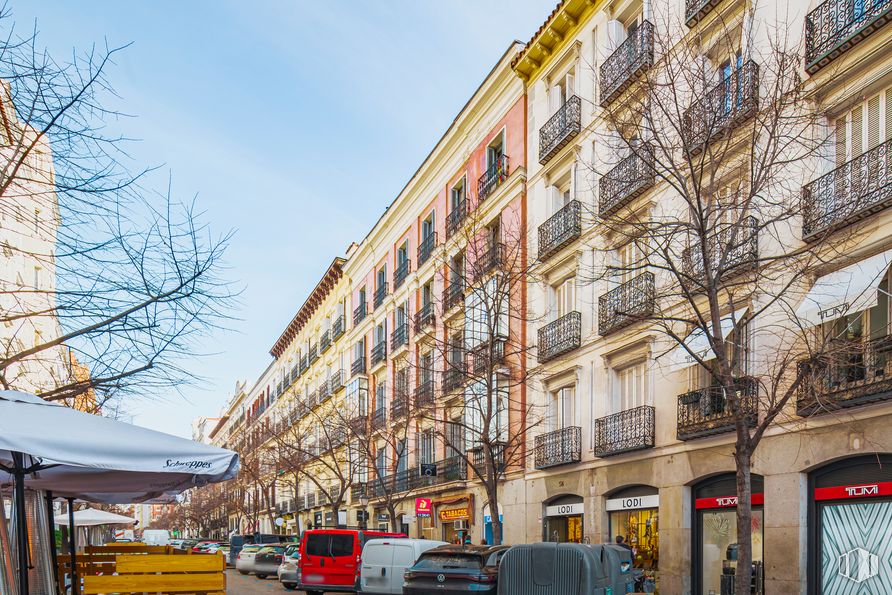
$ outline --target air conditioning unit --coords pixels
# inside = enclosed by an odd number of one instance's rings
[[[468,520],[457,520],[453,522],[453,528],[457,531],[466,531],[469,529]]]

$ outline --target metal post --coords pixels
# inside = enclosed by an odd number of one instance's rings
[[[58,562],[55,535],[55,524],[53,506],[53,494],[51,490],[46,493],[47,511],[49,522],[49,532],[51,556],[53,567],[53,575],[55,583],[55,592],[59,593],[60,590],[59,585]]]
[[[79,592],[79,579],[77,569],[76,546],[74,515],[74,498],[67,498],[68,506],[69,528],[69,542],[71,569],[71,595],[77,595]]]
[[[20,595],[29,595],[28,557],[29,551],[25,499],[24,478],[25,474],[24,461],[24,454],[17,452],[13,452],[14,472],[15,483],[14,488],[14,502],[16,517],[17,554],[16,558]]]

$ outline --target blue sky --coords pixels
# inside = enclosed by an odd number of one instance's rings
[[[237,232],[228,253],[229,276],[245,288],[233,330],[216,334],[202,350],[216,354],[185,363],[188,368],[209,381],[198,387],[126,406],[138,424],[188,436],[192,417],[216,414],[238,378],[254,380],[270,361],[268,350],[333,257],[343,254],[350,242],[361,239],[393,199],[512,40],[529,38],[554,6],[554,0],[344,0],[227,2],[13,1],[10,6],[18,26],[31,27],[36,19],[42,43],[58,56],[96,44],[134,44],[118,57],[109,77],[123,100],[122,110],[137,117],[120,123],[125,134],[141,140],[130,148],[136,164],[162,165],[155,182],[163,188],[170,173],[175,194],[185,198],[195,195],[215,230]]]

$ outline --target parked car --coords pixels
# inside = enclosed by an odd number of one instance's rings
[[[148,545],[157,546],[165,546],[171,543],[169,530],[149,529],[145,529],[142,533],[142,541]]]
[[[180,547],[184,540],[182,539],[174,539],[170,540],[168,545],[176,549],[180,549]]]
[[[359,590],[363,593],[401,594],[404,580],[403,576],[406,570],[415,564],[421,554],[426,551],[438,546],[447,545],[447,542],[422,539],[406,539],[371,539],[366,542],[362,550],[362,559]]]
[[[300,555],[299,551],[300,547],[299,544],[292,544],[287,546],[283,554],[283,558],[277,572],[278,579],[285,589],[290,590],[296,589],[300,580],[300,570],[299,565]]]
[[[199,542],[192,547],[192,553],[205,553],[208,547],[219,544],[220,542],[212,540],[204,540]]]
[[[178,549],[185,551],[190,551],[194,546],[198,544],[201,540],[197,539],[184,539],[181,543]]]
[[[632,561],[631,550],[614,544],[596,545],[569,543],[536,543],[512,546],[503,556],[498,571],[498,594],[503,595],[588,595],[592,593],[631,593],[633,589]]]
[[[272,534],[257,534],[234,534],[230,536],[230,550],[229,557],[227,561],[228,565],[234,566],[238,555],[242,547],[247,544],[270,544],[286,542],[298,543],[298,536],[287,536]]]
[[[257,552],[263,547],[262,545],[248,544],[243,547],[237,556],[235,563],[235,567],[238,572],[243,575],[247,575],[254,571],[254,562]]]
[[[268,576],[273,575],[277,575],[279,565],[281,564],[285,550],[288,544],[283,543],[281,544],[266,544],[259,550],[255,556],[254,565],[254,573],[257,578],[264,579]]]
[[[358,590],[360,575],[360,565],[363,546],[368,540],[376,538],[392,538],[407,537],[402,534],[373,531],[365,531],[345,529],[319,529],[306,531],[301,540],[299,565],[301,573],[299,588],[309,595],[320,595],[324,592],[343,592],[352,593]]]
[[[509,546],[446,545],[431,549],[421,554],[418,561],[404,574],[403,595],[426,595],[433,593],[448,595],[471,592],[477,595],[496,595],[499,563]]]
[[[205,549],[205,553],[214,554],[220,553],[227,556],[229,548],[229,544],[225,543],[215,543],[217,544],[212,544]]]

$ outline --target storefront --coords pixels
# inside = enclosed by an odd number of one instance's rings
[[[608,513],[608,522],[610,541],[618,541],[616,537],[622,537],[623,542],[631,547],[633,554],[633,566],[643,571],[650,587],[658,587],[659,569],[659,497],[657,488],[649,486],[632,486],[613,493],[606,501],[606,509]]]
[[[442,531],[441,536],[442,540],[451,543],[467,543],[470,538],[470,529],[471,513],[468,505],[461,506],[451,506],[441,508],[438,513],[438,517],[441,523]]]
[[[733,472],[705,480],[694,487],[693,527],[695,538],[695,547],[693,551],[693,593],[702,595],[722,593],[722,581],[734,581],[723,576],[730,576],[736,567],[735,552],[730,546],[737,543],[737,531],[736,510],[738,499],[736,495],[736,480]],[[754,581],[761,585],[763,578],[762,564],[763,558],[763,511],[764,497],[762,476],[752,475],[752,515],[751,532]]]
[[[543,533],[543,540],[554,542],[570,542],[581,543],[583,539],[583,530],[584,506],[582,497],[574,495],[565,495],[553,499],[546,504],[544,512]]]
[[[809,511],[809,592],[825,595],[839,595],[851,593],[887,593],[892,580],[892,455],[870,455],[836,462],[812,472],[809,477],[810,504]]]

